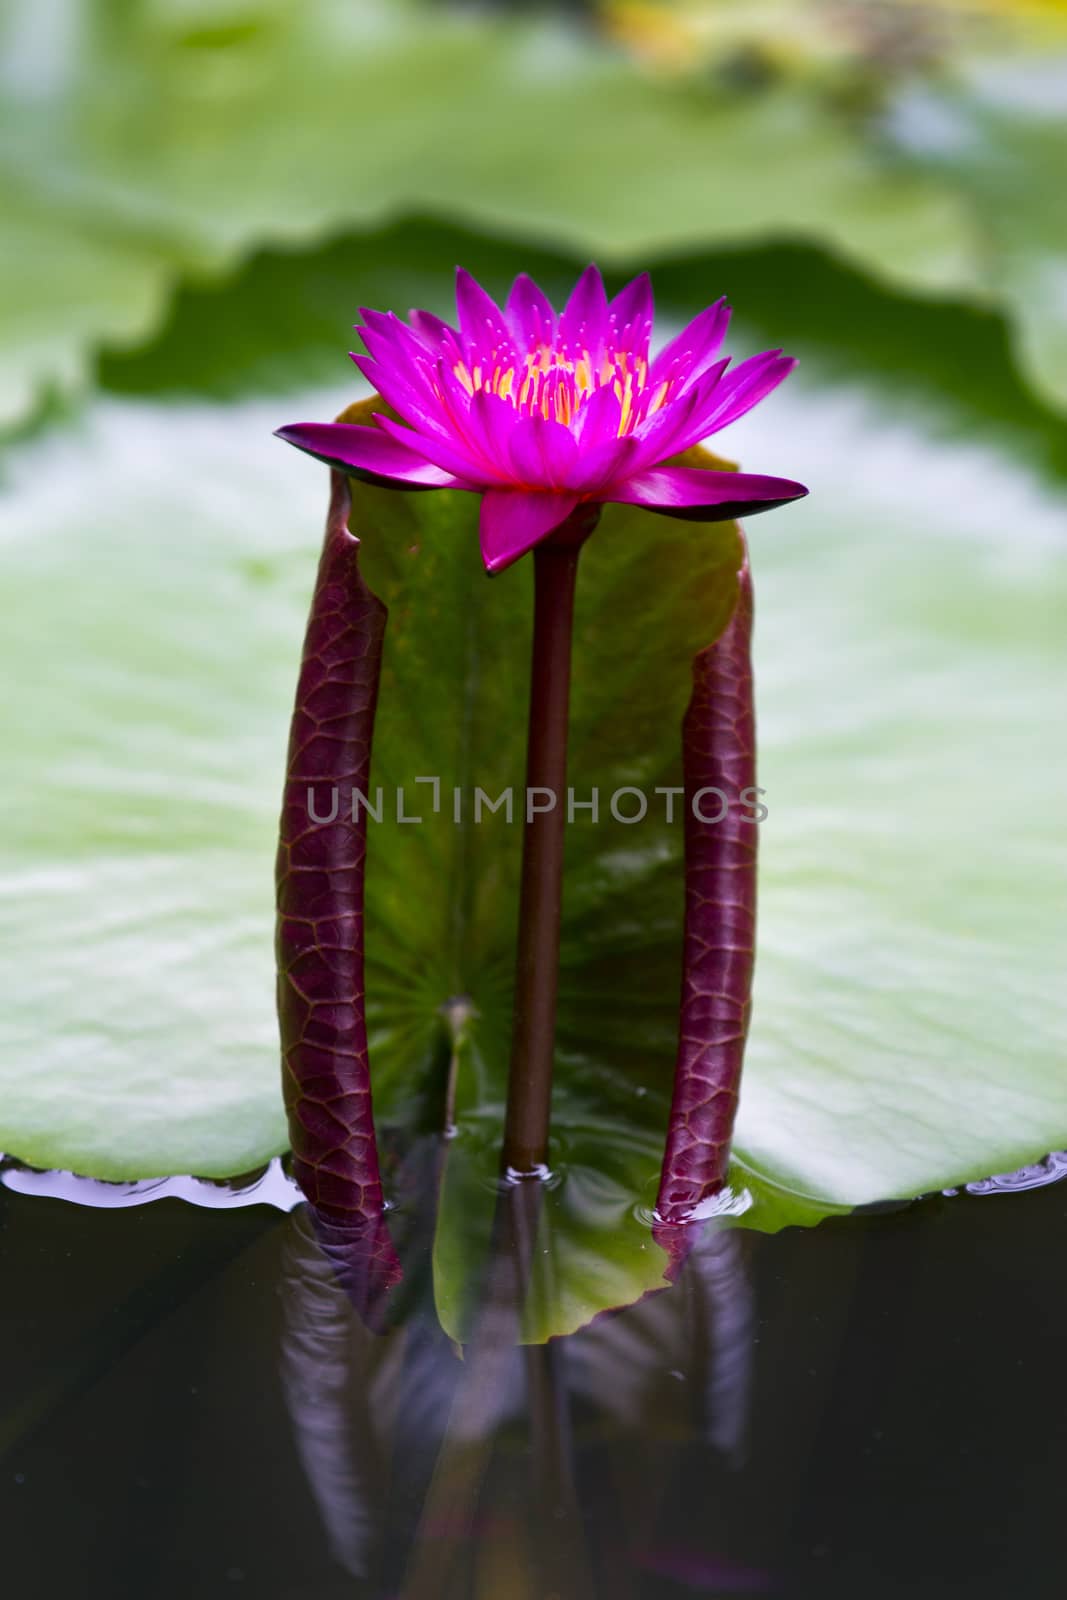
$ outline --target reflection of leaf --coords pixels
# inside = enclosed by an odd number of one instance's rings
[[[529,1274],[522,1300],[520,1338],[533,1343],[583,1327],[604,1310],[632,1304],[646,1293],[665,1288],[670,1263],[666,1252],[652,1239],[647,1220],[636,1203],[635,1185],[653,1183],[662,1143],[662,1104],[653,1103],[654,1123],[643,1128],[626,1096],[607,1087],[599,1102],[578,1100],[563,1083],[556,1112],[556,1172],[544,1191],[543,1204],[531,1232]],[[434,1252],[434,1295],[443,1326],[456,1340],[469,1340],[477,1326],[498,1205],[499,1159],[499,1119],[463,1125],[448,1150]]]
[[[891,386],[857,335],[858,358],[794,316],[810,353],[794,384],[723,446],[753,469],[787,469],[813,483],[810,502],[751,524],[762,783],[767,787],[755,1015],[739,1125],[737,1181],[755,1200],[743,1220],[772,1227],[1009,1168],[1065,1142],[1067,1105],[1061,1062],[1067,1032],[1057,954],[1066,865],[1052,797],[1064,788],[1058,662],[1067,573],[1062,553],[1063,490],[1045,414],[1031,405],[998,450],[978,443],[1000,419],[995,392],[938,368],[901,307],[808,259],[820,314],[838,291],[895,325],[908,370]],[[112,1176],[245,1170],[284,1144],[272,1010],[270,872],[288,714],[327,478],[268,437],[285,417],[332,415],[349,395],[332,394],[277,406],[101,402],[79,435],[25,447],[13,460],[17,521],[5,543],[11,761],[1,832],[8,861],[0,910],[16,965],[7,981],[0,1079],[0,1145],[31,1161]],[[677,999],[677,962],[665,930],[680,913],[680,879],[669,854],[654,875],[623,849],[602,871],[572,878],[567,1025],[559,1074],[556,1164],[598,1176],[616,1221],[653,1198]],[[425,957],[448,902],[431,829],[411,827],[391,864],[380,859],[373,1051],[386,1123],[406,1123],[408,1094],[439,1057],[432,1012],[476,966],[443,938]],[[633,749],[639,785],[678,747],[676,727],[656,722],[671,672],[688,682],[686,630],[701,620],[695,595],[676,634],[632,602],[633,574],[590,545],[582,583],[592,608],[597,574],[619,585],[629,626],[582,648],[615,664],[615,697],[583,702],[575,784],[590,784],[604,749]],[[499,1126],[498,1043],[507,985],[509,848],[468,875],[467,950],[479,953],[481,1028],[472,1031],[461,1136],[473,1153]],[[452,639],[464,576],[513,627],[526,569],[483,580],[470,531],[456,566],[443,565],[452,611],[414,630],[397,609],[389,625],[423,661],[426,693],[396,716],[393,763],[430,776],[466,735],[441,687],[430,630]],[[484,667],[485,721],[469,732],[483,750],[490,788],[522,779],[498,714],[524,690],[523,640],[490,633]],[[948,348],[971,320],[945,309]],[[407,559],[367,538],[368,563]],[[413,669],[400,657],[392,667],[397,694]],[[444,519],[462,504],[424,495]]]
[[[557,25],[469,19],[387,0],[339,8],[331,0],[245,5],[230,26],[221,16],[194,26],[184,7],[137,4],[115,9],[98,0],[65,10],[39,60],[28,65],[18,57],[19,16],[12,17],[0,115],[0,208],[15,228],[4,254],[2,419],[15,418],[43,384],[70,384],[100,341],[126,341],[141,333],[161,295],[181,275],[219,271],[256,243],[304,241],[340,226],[379,221],[404,211],[453,216],[497,229],[554,239],[605,259],[777,233],[818,238],[893,281],[925,289],[975,284],[972,225],[947,186],[890,164],[821,111],[817,100],[788,85],[753,96],[659,83],[585,36]]]

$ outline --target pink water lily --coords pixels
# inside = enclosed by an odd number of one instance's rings
[[[353,354],[356,365],[397,417],[376,413],[375,424],[300,423],[281,428],[277,436],[352,476],[401,489],[451,488],[481,494],[480,539],[485,567],[497,572],[549,537],[581,507],[616,501],[691,520],[718,521],[762,511],[806,495],[806,487],[790,479],[669,464],[672,459],[748,412],[783,380],[796,363],[779,351],[765,352],[734,365],[718,355],[731,314],[724,299],[703,311],[655,356],[650,355],[654,300],[648,274],[637,277],[609,302],[597,267],[584,271],[560,315],[528,275],[517,277],[503,309],[461,268],[456,279],[458,329],[425,311],[413,311],[408,320],[366,309],[358,331],[369,354]]]

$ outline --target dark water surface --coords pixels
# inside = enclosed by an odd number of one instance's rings
[[[429,1315],[378,1337],[359,1323],[310,1236],[303,1207],[287,1216],[266,1205],[211,1212],[172,1198],[132,1209],[102,1210],[0,1188],[0,1573],[5,1594],[41,1600],[210,1597],[246,1592],[288,1600],[681,1600],[690,1595],[916,1600],[1059,1599],[1067,1587],[1063,1516],[1067,1465],[1067,1278],[1062,1267],[1067,1183],[1017,1193],[936,1198],[892,1213],[839,1219],[766,1237],[739,1228],[705,1233],[676,1288],[549,1346],[525,1350],[490,1343],[461,1360]]]

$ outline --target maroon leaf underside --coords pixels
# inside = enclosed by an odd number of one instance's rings
[[[353,822],[350,797],[354,789],[369,793],[371,749],[387,610],[364,584],[358,568],[358,540],[348,531],[349,491],[346,476],[333,471],[325,539],[306,634],[291,729],[277,859],[277,994],[285,1095],[296,1179],[338,1249],[345,1238],[351,1276],[360,1283],[359,1296],[374,1299],[400,1278],[400,1266],[386,1226],[372,1110],[364,999],[364,884],[367,820],[362,808]],[[314,817],[331,818],[334,792],[339,802],[334,820],[315,821],[309,809],[309,789]]]
[[[758,827],[739,796],[757,783],[751,652],[753,597],[748,559],[740,570],[738,600],[730,621],[719,639],[693,659],[693,693],[683,723],[683,764],[686,795],[684,964],[678,1048],[671,1113],[657,1205],[660,1240],[675,1257],[683,1247],[677,1226],[725,1185],[750,1013],[755,944]],[[693,815],[692,798],[704,787],[720,789],[730,799],[729,810],[720,823],[704,824]],[[719,804],[713,796],[704,801],[705,814],[714,816]]]

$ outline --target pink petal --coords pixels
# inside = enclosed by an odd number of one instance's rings
[[[794,368],[797,363],[795,358],[784,356],[779,350],[751,357],[726,374],[719,385],[714,404],[701,421],[702,431],[694,435],[694,441],[721,429],[744,415],[776,388]]]
[[[448,488],[472,488],[467,481],[434,465],[414,449],[392,439],[375,427],[358,424],[334,423],[301,423],[276,429],[276,435],[334,468],[355,476],[376,481],[392,482],[399,487]]]
[[[620,437],[621,404],[612,387],[604,387],[594,392],[579,412],[574,424],[574,436],[578,444],[577,455],[563,486],[592,494],[619,476],[630,457],[634,443],[632,436]]]
[[[725,336],[730,318],[730,308],[724,297],[697,315],[655,358],[650,368],[648,381],[651,388],[671,377],[688,384],[705,372],[714,360]]]
[[[792,480],[768,476],[680,467],[661,467],[641,472],[612,486],[601,497],[607,501],[637,505],[665,514],[698,521],[728,520],[743,515],[747,516],[805,496],[808,492],[805,486]]]
[[[613,386],[605,385],[594,392],[580,409],[574,423],[575,435],[586,449],[606,441],[610,438],[618,438],[622,407]]]
[[[440,340],[446,340],[450,337],[454,340],[459,336],[455,327],[434,313],[424,309],[412,308],[408,316],[408,325],[424,342],[435,343]]]
[[[484,495],[481,506],[480,538],[483,561],[489,573],[504,570],[566,520],[579,502],[578,495],[492,490]]]
[[[385,314],[364,308],[360,311],[364,322],[356,325],[356,330],[371,356],[385,366],[414,364],[424,371],[428,362],[437,358],[436,349],[432,354],[414,331],[391,313]]]
[[[486,483],[511,481],[507,455],[501,459],[497,451],[491,447],[479,415],[475,412],[474,397],[458,379],[447,361],[440,361],[435,376],[442,428],[456,448],[478,465],[482,481]],[[430,459],[439,459],[429,451]]]
[[[578,455],[577,442],[568,428],[561,423],[540,417],[519,418],[510,432],[509,447],[511,462],[515,474],[525,487],[537,490],[559,489],[565,487]]]
[[[577,490],[586,498],[601,499],[605,486],[623,481],[640,468],[640,443],[631,435],[616,438],[588,447],[580,445],[577,459],[568,477],[565,488]]]
[[[492,476],[487,470],[487,465],[463,438],[435,433],[431,435],[405,427],[384,416],[376,416],[378,427],[404,449],[414,450],[445,473],[453,474],[467,482],[481,484],[491,480]]]
[[[409,326],[433,359],[443,356],[454,362],[463,357],[458,333],[451,325],[429,311],[412,309],[409,315]]]
[[[468,272],[461,268],[456,269],[456,297],[460,328],[467,350],[468,361],[472,363],[479,358],[487,360],[496,354],[514,354],[514,345],[506,319],[496,303]]]
[[[708,428],[701,429],[699,421],[717,401],[717,394],[725,372],[729,365],[729,358],[723,358],[678,397],[668,402],[660,411],[651,413],[635,430],[635,435],[642,443],[641,460],[652,466],[706,436]]]
[[[650,277],[646,271],[627,284],[610,303],[607,309],[609,339],[617,352],[627,352],[647,359],[654,315],[654,302]]]
[[[582,274],[570,296],[560,319],[558,340],[562,353],[570,359],[579,359],[586,351],[596,356],[602,348],[608,328],[607,321],[607,299],[601,274],[595,264],[591,264]]]
[[[728,370],[728,359],[719,361],[678,397],[640,426],[637,433],[642,445],[640,462],[650,465],[686,450],[745,414],[782,382],[796,363],[779,352],[766,352]]]
[[[476,412],[474,398],[443,362],[437,371],[437,382],[442,420],[455,447],[478,464],[484,483],[511,481],[513,476],[507,452],[502,458],[486,433],[482,413]]]
[[[356,325],[356,330],[362,335],[368,331],[391,344],[400,344],[405,333],[410,333],[410,329],[392,312],[383,312],[367,307],[360,307],[361,322]]]
[[[510,440],[519,419],[513,406],[488,391],[479,389],[471,398],[470,417],[478,436],[478,447],[485,457],[497,464],[502,474],[511,477],[511,463]]]
[[[541,345],[551,345],[555,339],[556,317],[553,307],[539,286],[526,274],[520,274],[515,280],[508,297],[506,315],[520,350],[527,352]]]
[[[405,421],[431,432],[441,433],[443,429],[440,417],[440,405],[428,382],[425,387],[415,388],[406,380],[415,373],[411,363],[405,363],[403,377],[392,367],[384,366],[370,358],[350,353],[356,366],[371,386]]]

